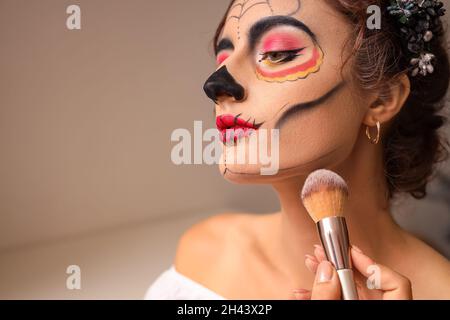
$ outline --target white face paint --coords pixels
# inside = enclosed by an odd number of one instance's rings
[[[278,168],[275,175],[263,175],[261,169],[267,166],[267,161],[241,163],[222,161],[220,169],[225,178],[238,182],[267,182],[297,175],[304,175],[317,168],[324,167],[343,161],[351,152],[360,133],[363,117],[368,107],[357,95],[353,94],[353,87],[346,67],[341,74],[343,63],[343,47],[352,31],[348,23],[322,0],[297,0],[247,1],[239,0],[233,4],[218,40],[216,87],[211,86],[208,96],[215,96],[217,121],[235,116],[238,124],[224,127],[233,130],[258,124],[257,130],[280,130],[276,143],[268,139],[266,148],[268,156],[275,154],[279,155]],[[236,152],[237,148],[246,149],[248,153],[260,146],[251,141],[250,137],[244,135],[233,144],[224,146],[224,157]]]

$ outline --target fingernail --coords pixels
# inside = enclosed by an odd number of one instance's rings
[[[305,255],[305,259],[309,259],[313,261],[317,260],[316,259],[314,256],[307,254]]]
[[[331,280],[333,273],[332,267],[329,261],[322,261],[319,265],[317,271],[317,282],[319,283],[323,283],[331,281]]]
[[[306,258],[305,261],[305,265],[310,272],[314,273],[315,271],[315,267],[317,263],[318,262],[314,262],[316,261],[309,259],[311,258]]]
[[[354,245],[352,245],[352,247],[355,251],[359,253],[363,253],[363,251],[358,247]]]
[[[324,250],[322,246],[320,245],[314,245],[315,249],[321,251],[319,252],[324,252]]]

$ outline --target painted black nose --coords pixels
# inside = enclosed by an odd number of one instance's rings
[[[225,65],[224,65],[210,76],[206,81],[203,88],[207,96],[211,99],[217,104],[217,99],[222,95],[227,95],[233,97],[238,101],[244,99],[245,93],[244,89],[233,77],[228,71]]]

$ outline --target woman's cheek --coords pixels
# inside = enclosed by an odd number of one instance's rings
[[[350,110],[350,105],[344,105],[339,102],[342,99],[337,99],[338,101],[307,111],[303,114],[299,114],[297,118],[290,121],[280,129],[280,166],[286,168],[301,166],[319,161],[323,161],[322,165],[331,165],[336,164],[348,157],[359,135],[361,120],[359,114]]]

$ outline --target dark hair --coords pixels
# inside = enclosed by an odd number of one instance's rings
[[[435,72],[424,77],[420,75],[409,77],[411,85],[411,93],[401,110],[394,118],[383,139],[384,155],[384,169],[389,192],[388,197],[392,198],[396,193],[405,192],[409,193],[415,198],[422,198],[426,196],[426,187],[434,172],[437,163],[444,161],[448,158],[447,141],[438,131],[446,123],[446,118],[441,112],[446,105],[445,99],[449,84],[450,72],[449,59],[441,22],[440,29],[435,35],[429,51],[435,55]],[[388,87],[398,81],[398,76],[410,71],[410,55],[402,44],[401,33],[395,19],[387,13],[387,7],[391,1],[383,0],[327,0],[329,5],[346,17],[349,23],[353,24],[355,31],[347,42],[346,46],[351,46],[351,53],[345,61],[348,62],[353,56],[352,75],[363,91],[379,92],[381,99]],[[378,5],[382,10],[382,30],[371,30],[367,28],[366,23],[368,17],[367,8],[371,5]],[[217,29],[214,39],[214,50],[233,2],[232,0],[227,10]]]

